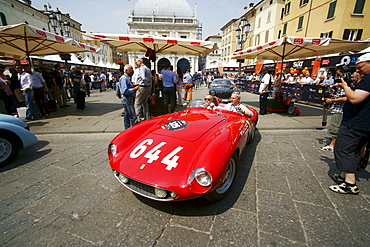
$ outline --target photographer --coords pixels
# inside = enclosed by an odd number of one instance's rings
[[[353,91],[346,81],[342,79],[338,86],[344,89],[348,99],[343,107],[343,119],[338,132],[337,140],[335,144],[334,153],[337,168],[341,171],[341,174],[333,174],[332,177],[339,185],[330,186],[329,188],[334,192],[348,194],[359,194],[359,189],[356,183],[355,173],[361,157],[361,150],[365,143],[370,140],[370,57],[370,53],[366,53],[358,58],[356,62],[356,71],[364,78],[355,86]]]
[[[325,108],[331,105],[332,107],[332,112],[331,110],[332,115],[328,129],[328,133],[331,137],[332,138],[330,144],[320,148],[320,150],[325,151],[333,152],[334,150],[334,146],[337,138],[338,130],[342,120],[343,114],[343,107],[344,103],[348,100],[343,89],[340,88],[335,91],[334,90],[333,94],[330,94],[328,98],[325,99],[324,106]],[[344,67],[338,66],[336,71],[337,77],[335,78],[343,78],[345,72],[343,68]]]

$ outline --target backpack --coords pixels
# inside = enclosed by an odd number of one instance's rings
[[[81,91],[81,78],[82,80],[81,76],[76,76],[75,78],[74,76],[73,82],[74,86],[73,88],[74,92],[78,92]]]

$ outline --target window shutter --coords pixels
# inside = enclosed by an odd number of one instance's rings
[[[355,5],[354,12],[354,13],[358,14],[362,14],[363,13],[363,9],[365,4],[365,0],[357,0]]]
[[[344,32],[342,40],[343,39],[344,40],[348,40],[349,38],[350,30],[349,29],[345,29]]]
[[[354,40],[361,40],[363,29],[358,29],[356,39]]]
[[[327,19],[333,18],[334,16],[336,5],[337,1],[332,2],[330,3],[328,12]]]

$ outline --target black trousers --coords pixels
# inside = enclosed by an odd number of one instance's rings
[[[176,104],[176,92],[175,87],[164,87],[163,90],[163,94],[164,106],[165,110],[164,108],[165,113],[168,113],[168,108],[170,104],[170,111],[172,114],[175,110]]]
[[[262,93],[261,95],[260,93],[259,103],[260,109],[259,114],[263,115],[266,114],[267,114],[266,105],[267,107],[267,101],[268,93]]]
[[[341,172],[351,173],[355,173],[361,158],[361,150],[364,145],[370,140],[370,132],[362,131],[347,127],[348,126],[341,125],[338,132],[337,139],[335,143],[334,150],[334,155],[336,163],[337,169]]]
[[[83,91],[75,91],[76,107],[76,108],[80,110],[84,110],[85,108],[85,101],[86,93]]]
[[[33,88],[34,92],[34,99],[38,108],[39,111],[42,116],[49,113],[49,110],[47,105],[45,101],[45,93],[44,88]]]

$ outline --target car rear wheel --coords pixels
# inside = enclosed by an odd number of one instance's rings
[[[209,201],[214,202],[216,202],[222,199],[228,194],[236,176],[238,163],[238,158],[235,152],[234,154],[229,161],[228,165],[228,169],[225,176],[223,183],[216,189],[204,197]]]
[[[248,141],[248,144],[251,144],[253,142],[255,135],[255,128],[252,132],[250,137]]]
[[[0,167],[4,166],[8,164],[14,159],[18,152],[20,146],[19,143],[16,138],[12,137],[10,134],[6,133],[0,133]]]

